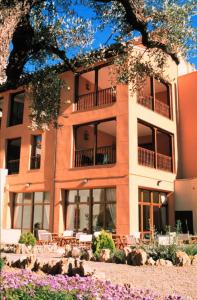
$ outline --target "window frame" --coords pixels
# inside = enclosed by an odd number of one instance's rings
[[[34,218],[34,214],[35,206],[41,206],[42,208],[42,215],[41,228],[39,229],[46,229],[42,226],[44,226],[44,220],[45,216],[44,211],[44,206],[47,205],[49,206],[49,221],[50,219],[50,193],[49,195],[49,199],[48,201],[44,200],[46,199],[46,194],[50,192],[47,191],[34,191],[36,192],[22,193],[13,193],[13,209],[12,224],[12,228],[17,229],[25,230],[29,229],[32,233],[33,232],[34,226],[36,224],[33,224]],[[24,208],[26,206],[30,206],[31,208],[30,224],[30,228],[23,228],[23,224]],[[21,224],[20,228],[17,228],[15,225],[15,208],[18,207],[22,207]],[[36,203],[35,200],[35,193],[36,193],[38,192],[42,193],[42,202],[40,203]],[[25,194],[29,194],[31,195],[31,199],[29,203],[25,203],[24,201],[25,197]],[[22,202],[20,203],[16,203],[16,197],[18,194],[22,194]],[[47,230],[49,229],[48,227]]]
[[[164,194],[165,192],[167,199],[168,197],[169,191],[160,190],[147,188],[148,187],[139,187],[138,190],[138,213],[139,213],[138,217],[139,227],[139,231],[141,235],[142,238],[147,234],[151,236],[152,233],[153,235],[154,221],[154,207],[162,208],[160,207],[163,207],[161,206],[166,207],[166,223],[168,223],[168,203],[164,204],[161,203],[161,194]],[[149,224],[150,226],[150,230],[144,230],[144,226],[143,219],[144,221],[143,214],[143,206],[147,206],[150,207],[150,220]],[[148,191],[150,194],[150,202],[144,202],[144,197],[143,193],[144,191]],[[154,202],[153,198],[153,194],[154,192],[158,192],[159,193],[158,198],[159,196],[159,201],[158,203]]]
[[[65,202],[64,219],[65,229],[67,229],[67,220],[68,206],[71,205],[76,205],[77,207],[77,211],[79,211],[80,204],[88,204],[89,208],[89,220],[88,224],[89,224],[88,232],[92,233],[93,231],[93,205],[96,204],[100,204],[100,203],[104,204],[105,209],[108,203],[109,204],[113,204],[117,205],[117,201],[115,198],[115,201],[107,201],[106,192],[107,189],[114,189],[115,191],[115,196],[116,194],[116,187],[112,186],[110,187],[97,187],[86,189],[75,189],[65,190],[64,195]],[[103,189],[104,191],[104,201],[96,201],[95,203],[93,196],[93,190],[97,190],[98,189]],[[89,195],[87,201],[88,202],[80,202],[79,198],[79,191],[83,191],[81,190],[87,190],[89,191]],[[74,197],[76,198],[74,202],[69,202],[68,199],[69,191],[76,191],[77,193],[78,194]],[[79,228],[79,224],[78,215],[76,221],[77,226],[74,229],[75,232],[78,232]],[[104,230],[106,227],[106,208],[104,211]],[[116,232],[116,228],[115,226],[115,230]]]
[[[7,123],[7,127],[10,127],[20,125],[24,123],[24,117],[25,101],[25,90],[23,90],[15,93],[11,93],[9,99],[9,110]],[[22,119],[20,123],[13,124],[12,122],[12,118],[11,118],[13,113],[14,101],[15,96],[20,95],[20,94],[24,94],[24,98],[23,107],[22,118],[20,119]]]

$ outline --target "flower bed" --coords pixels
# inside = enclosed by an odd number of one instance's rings
[[[21,270],[14,273],[2,272],[1,277],[1,282],[0,291],[2,300],[28,300],[32,299],[39,300],[43,299],[66,300],[135,300],[158,300],[163,298],[155,294],[149,290],[134,289],[117,285],[114,285],[107,281],[96,280],[90,277],[69,277],[61,275],[54,276],[38,275],[26,270]],[[167,296],[165,300],[183,300],[183,298],[178,296]]]

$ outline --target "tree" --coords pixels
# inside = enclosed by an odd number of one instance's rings
[[[114,60],[120,71],[119,80],[123,82],[134,81],[137,77],[142,79],[147,73],[152,75],[156,72],[160,73],[164,67],[167,55],[178,64],[179,60],[179,52],[183,55],[191,51],[196,42],[195,28],[192,27],[191,17],[195,14],[195,1],[191,0],[186,1],[180,0],[110,0],[7,0],[1,0],[0,7],[0,84],[4,84],[8,88],[15,88],[24,76],[27,64],[31,64],[42,69],[46,62],[63,61],[65,67],[75,71],[75,61],[68,60],[70,49],[74,48],[76,54],[85,53],[85,49],[93,40],[93,26],[90,19],[78,17],[78,5],[82,4],[86,7],[91,8],[94,13],[92,22],[96,19],[100,29],[110,25],[111,30],[109,39],[113,40],[119,44],[113,51]],[[40,105],[38,111],[36,108],[40,102],[42,97],[38,97],[36,81],[39,81],[39,87],[44,89],[52,85],[53,80],[46,68],[46,76],[40,76],[33,80],[34,96],[34,119],[39,122],[36,117],[44,110],[47,103]],[[131,54],[129,60],[128,65],[128,48],[131,53],[136,42],[136,36],[144,47],[144,52],[151,58],[154,54],[157,66],[152,69],[151,64],[143,61],[143,53],[137,57]],[[57,104],[57,110],[52,112],[53,119],[57,119],[59,109]],[[92,62],[93,54],[86,55],[86,62]],[[104,48],[99,53],[101,59],[106,53]],[[55,70],[53,78],[56,85],[60,84],[55,77]],[[44,121],[49,122],[48,114]],[[116,51],[122,54],[116,56]],[[54,100],[49,97],[48,101]]]

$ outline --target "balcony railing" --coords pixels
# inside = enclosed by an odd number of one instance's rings
[[[76,110],[78,111],[87,110],[96,107],[100,107],[111,104],[114,102],[116,102],[116,88],[114,87],[110,87],[112,88],[102,89],[104,90],[99,90],[96,92],[89,93],[79,96],[76,104]]]
[[[173,171],[172,158],[172,157],[161,154],[154,151],[139,147],[138,148],[138,163],[141,165],[150,167],[155,168],[166,171],[171,172]]]
[[[138,147],[138,161],[140,165],[142,165],[154,168],[155,166],[155,152],[144,148]]]
[[[7,161],[8,174],[17,174],[19,173],[19,169],[20,159],[16,159],[18,160],[11,160]]]
[[[31,169],[39,169],[40,167],[40,155],[36,155],[38,156],[31,156],[30,170]]]
[[[92,148],[83,150],[76,150],[75,153],[75,157],[74,166],[77,167],[89,166],[96,165],[112,164],[116,162],[116,148],[113,144],[113,146],[109,146],[97,147],[97,149]]]
[[[152,96],[148,97],[140,96],[138,96],[138,103],[152,110],[153,110],[158,113],[170,119],[170,106],[165,103],[160,101],[161,100],[156,99],[154,100]]]

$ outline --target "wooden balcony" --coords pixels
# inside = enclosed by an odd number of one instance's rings
[[[78,111],[82,111],[90,109],[97,107],[100,107],[108,105],[113,103],[116,102],[116,87],[110,87],[112,88],[102,89],[104,90],[99,90],[96,92],[89,93],[79,96],[76,104],[76,110]]]
[[[16,159],[18,160],[11,160],[7,161],[7,164],[8,174],[18,174],[19,172],[20,159]]]
[[[82,167],[86,166],[99,165],[112,164],[116,162],[116,150],[115,146],[104,146],[102,147],[97,147],[97,149],[92,148],[83,150],[76,150],[75,153],[74,167]]]
[[[152,96],[148,97],[138,96],[138,103],[162,115],[170,119],[171,118],[170,113],[170,106],[161,101],[157,99],[154,100]]]
[[[154,151],[139,147],[138,148],[138,163],[141,165],[145,166],[162,170],[170,172],[174,171],[173,170],[172,157],[161,154]]]

